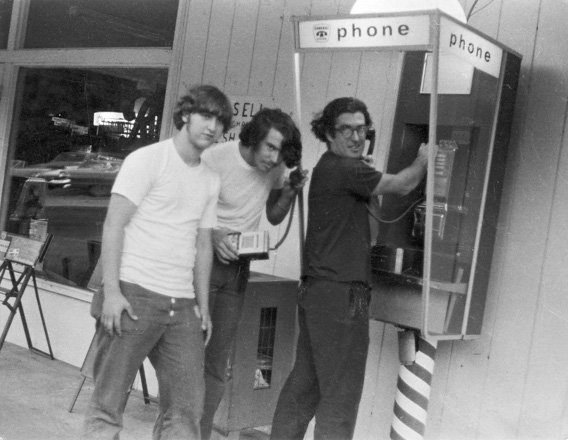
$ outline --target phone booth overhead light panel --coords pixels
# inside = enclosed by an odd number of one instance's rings
[[[351,10],[351,14],[385,13],[390,12],[404,12],[420,10],[440,10],[457,19],[464,23],[468,22],[463,8],[458,0],[357,0]]]

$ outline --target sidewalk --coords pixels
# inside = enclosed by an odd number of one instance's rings
[[[56,360],[52,360],[10,343],[5,343],[0,353],[0,440],[58,440],[65,439],[76,440],[80,439],[81,427],[93,386],[91,379],[86,379],[71,414],[68,409],[82,377],[78,368]],[[141,392],[133,391],[128,401],[124,416],[124,428],[121,434],[121,440],[136,440],[151,439],[154,422],[157,412],[157,407],[155,402],[145,406]],[[232,437],[242,440],[267,439],[267,435],[257,430],[246,430]]]
[[[4,440],[32,440],[79,439],[84,415],[92,389],[92,381],[87,379],[76,402],[72,413],[67,412],[71,401],[82,378],[78,368],[56,360],[52,360],[10,343],[5,343],[0,353],[0,437]],[[141,394],[133,390],[126,407],[124,422],[125,427],[120,440],[131,440],[150,439],[157,409],[155,404],[145,405]]]

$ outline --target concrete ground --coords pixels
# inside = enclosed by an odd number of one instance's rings
[[[77,399],[72,412],[68,410],[77,389],[83,378],[78,368],[56,360],[52,360],[29,350],[6,342],[0,352],[0,440],[40,440],[81,439],[81,426],[93,386],[91,379],[86,380]],[[133,391],[127,403],[124,418],[124,428],[121,434],[121,440],[137,440],[150,439],[157,410],[156,403],[145,404],[141,392]],[[232,439],[247,440],[263,440],[268,438],[267,433],[259,430],[248,430],[233,434]],[[218,434],[216,440],[226,439]]]

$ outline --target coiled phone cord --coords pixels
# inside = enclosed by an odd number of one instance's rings
[[[296,196],[292,201],[291,207],[290,207],[288,224],[287,225],[283,235],[280,240],[276,243],[274,247],[270,248],[270,250],[275,250],[279,248],[280,246],[285,240],[286,239],[291,227],[294,211],[296,200]]]
[[[410,212],[411,208],[412,209],[421,202],[425,200],[424,198],[419,198],[414,202],[398,217],[394,219],[390,220],[386,220],[381,218],[373,213],[369,205],[367,205],[367,209],[369,214],[377,221],[381,223],[389,224],[398,222],[399,221]]]

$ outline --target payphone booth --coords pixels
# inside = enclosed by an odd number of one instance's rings
[[[378,140],[374,155],[377,168],[395,174],[413,162],[421,143],[438,144],[438,153],[431,151],[426,180],[408,196],[383,196],[370,219],[376,231],[371,249],[373,270],[371,312],[372,318],[419,332],[422,337],[432,340],[475,338],[481,332],[515,99],[521,59],[520,55],[439,10],[396,13],[294,18],[295,32],[296,93],[298,114],[306,118],[312,115],[301,107],[310,105],[310,99],[302,98],[302,93],[313,94],[304,83],[308,67],[321,60],[322,52],[332,52],[334,57],[330,65],[345,62],[345,76],[358,61],[360,71],[355,76],[358,84],[370,85],[371,93],[358,87],[355,94],[368,105],[374,122]],[[378,55],[370,68],[364,54],[370,51],[391,54]],[[363,54],[358,58],[335,54],[357,52]],[[376,98],[373,90],[380,90],[381,96]]]

